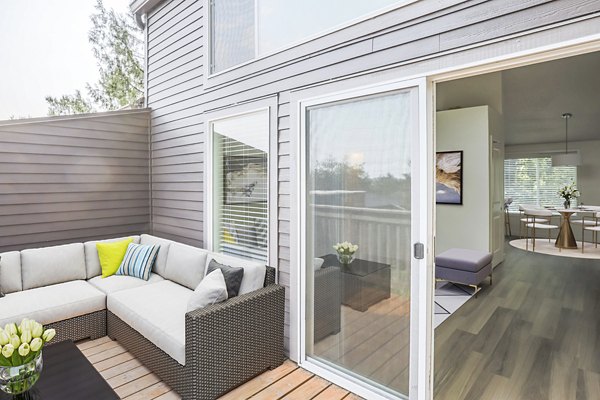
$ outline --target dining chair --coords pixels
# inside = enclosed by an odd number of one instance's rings
[[[552,211],[544,209],[525,209],[524,213],[526,220],[526,249],[528,252],[529,235],[530,229],[532,232],[532,251],[535,252],[536,236],[537,230],[546,230],[548,233],[548,241],[551,242],[551,230],[560,228],[558,225],[554,225],[549,223],[554,215]]]
[[[583,216],[581,219],[571,219],[571,224],[582,225],[582,229],[587,226],[596,226],[593,215],[598,212],[600,212],[600,206],[586,206],[588,205],[579,207]],[[585,218],[585,213],[592,213],[592,217]],[[577,215],[575,213],[572,218]]]
[[[584,216],[582,219],[583,220],[582,227],[582,253],[584,253],[585,231],[592,231],[592,241],[597,249],[598,243],[598,232],[600,232],[600,212],[596,212],[592,217],[588,217]]]
[[[520,224],[519,231],[521,240],[525,237],[524,233],[526,229],[525,228],[525,224],[529,222],[525,215],[525,210],[544,210],[546,209],[538,205],[532,204],[522,204],[518,206],[521,215],[520,218]],[[536,222],[542,223],[546,223],[550,222],[546,219],[540,218]]]

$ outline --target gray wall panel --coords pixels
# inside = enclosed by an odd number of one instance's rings
[[[73,117],[56,117],[0,122],[0,252],[136,233],[148,232],[150,217],[149,139],[148,134],[149,110],[104,113]]]
[[[280,283],[290,286],[290,244],[291,164],[296,157],[290,145],[290,135],[296,134],[290,119],[290,91],[378,68],[404,63],[409,64],[422,57],[435,57],[441,51],[474,44],[600,11],[600,2],[589,0],[516,0],[496,1],[476,0],[420,1],[367,20],[209,78],[204,76],[207,53],[204,46],[208,14],[199,0],[166,0],[151,14],[148,19],[151,43],[149,73],[149,104],[152,108],[152,170],[155,175],[152,195],[155,207],[154,232],[192,244],[203,245],[203,198],[205,137],[204,113],[278,94],[278,154],[274,155],[278,166],[278,209],[279,235],[278,254]],[[181,179],[176,173],[185,174],[193,179]],[[286,338],[289,333],[289,320],[286,320]],[[193,165],[193,170],[186,169],[184,165]],[[289,289],[285,295],[289,301]],[[289,317],[289,303],[286,308]]]

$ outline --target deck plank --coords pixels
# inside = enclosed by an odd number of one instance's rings
[[[305,370],[298,368],[278,381],[251,397],[252,400],[270,400],[282,398],[295,389],[313,377],[313,374]]]
[[[112,367],[104,370],[100,373],[106,381],[107,380],[121,374],[133,369],[143,364],[136,359],[132,359]]]
[[[313,400],[340,400],[349,394],[349,392],[339,387],[334,385],[330,385],[330,386],[313,398]]]
[[[280,366],[270,371],[268,371],[249,381],[221,397],[220,400],[235,400],[244,398],[248,398],[259,392],[292,372],[299,368],[296,364],[288,360]]]
[[[94,347],[107,342],[112,342],[112,341],[108,336],[104,336],[104,337],[98,339],[92,340],[84,340],[77,343],[77,346],[79,349],[81,351]]]
[[[304,400],[313,398],[327,388],[330,384],[329,382],[322,378],[318,376],[313,376],[312,378],[305,382],[294,390],[285,396],[285,400]]]
[[[131,400],[181,400],[180,396],[148,369],[138,360],[115,341],[107,337],[97,339],[78,342],[77,346],[108,383],[122,399]],[[262,374],[234,389],[220,398],[222,400],[232,400],[251,399],[255,400],[272,399],[306,400],[310,399],[325,400],[357,399],[360,397],[348,397],[351,393],[301,368],[294,361],[287,360],[280,366]]]
[[[139,366],[133,369],[106,380],[112,388],[116,388],[123,385],[142,377],[151,373],[152,372],[143,366]]]
[[[121,398],[125,398],[143,390],[161,381],[156,375],[151,373],[151,374],[146,375],[125,384],[115,389],[115,391]]]

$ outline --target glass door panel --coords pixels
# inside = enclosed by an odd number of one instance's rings
[[[396,91],[313,105],[306,108],[305,121],[306,136],[305,245],[305,287],[306,299],[305,356],[344,374],[396,395],[409,395],[410,340],[411,248],[411,222],[414,194],[411,166],[415,133],[419,134],[418,88],[410,88]]]

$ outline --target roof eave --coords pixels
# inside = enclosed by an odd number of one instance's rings
[[[131,10],[137,17],[141,17],[142,15],[146,14],[164,0],[130,0],[129,6]]]

